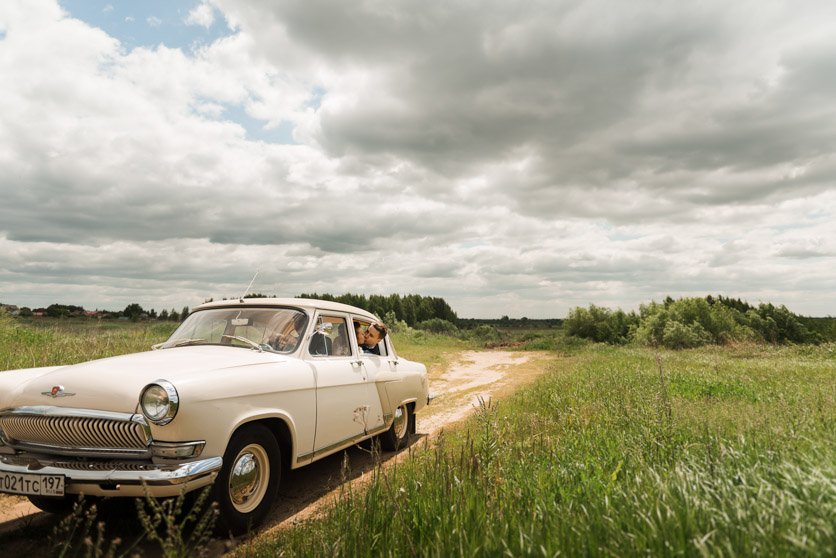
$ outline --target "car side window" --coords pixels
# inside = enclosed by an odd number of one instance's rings
[[[351,356],[352,350],[348,335],[349,335],[349,330],[346,319],[342,317],[323,315],[319,315],[316,321],[316,325],[325,324],[331,324],[331,332],[314,333],[310,340],[309,347],[309,353],[313,356],[317,357],[322,356]]]
[[[371,323],[363,319],[356,318],[353,320],[354,334],[357,338],[358,336],[357,343],[361,355],[388,356],[386,339],[381,340],[374,348],[363,344],[360,340],[360,337],[364,337]],[[373,352],[369,350],[374,349]]]

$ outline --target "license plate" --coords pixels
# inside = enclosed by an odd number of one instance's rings
[[[27,495],[54,496],[64,496],[64,485],[65,477],[62,475],[41,475],[37,474],[0,472],[0,492]]]

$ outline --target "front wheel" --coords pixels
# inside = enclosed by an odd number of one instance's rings
[[[406,446],[412,422],[410,406],[406,404],[402,404],[396,409],[394,421],[389,430],[381,435],[381,443],[384,449],[394,451]]]
[[[275,500],[279,488],[281,473],[281,452],[280,447],[273,433],[265,426],[257,424],[240,430],[234,434],[224,454],[222,468],[213,488],[213,496],[219,507],[219,528],[235,535],[239,535],[255,528],[263,521]]]

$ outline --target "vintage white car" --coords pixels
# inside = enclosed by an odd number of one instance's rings
[[[342,304],[317,300],[251,298],[209,303],[196,307],[165,343],[155,346],[155,350],[72,365],[0,372],[0,492],[27,495],[36,506],[51,512],[65,508],[77,495],[98,496],[173,496],[214,483],[213,494],[219,505],[221,525],[237,534],[253,528],[265,517],[275,499],[283,470],[298,468],[377,434],[385,449],[397,449],[415,430],[415,414],[431,401],[425,366],[398,357],[388,334],[374,348],[363,345],[363,331],[378,319],[364,310]]]

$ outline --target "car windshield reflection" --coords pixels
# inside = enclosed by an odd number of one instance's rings
[[[306,313],[294,308],[267,308],[249,307],[247,308],[215,308],[198,311],[190,315],[159,349],[165,349],[185,346],[204,345],[221,345],[246,348],[288,354],[294,352],[303,338],[308,319]]]

